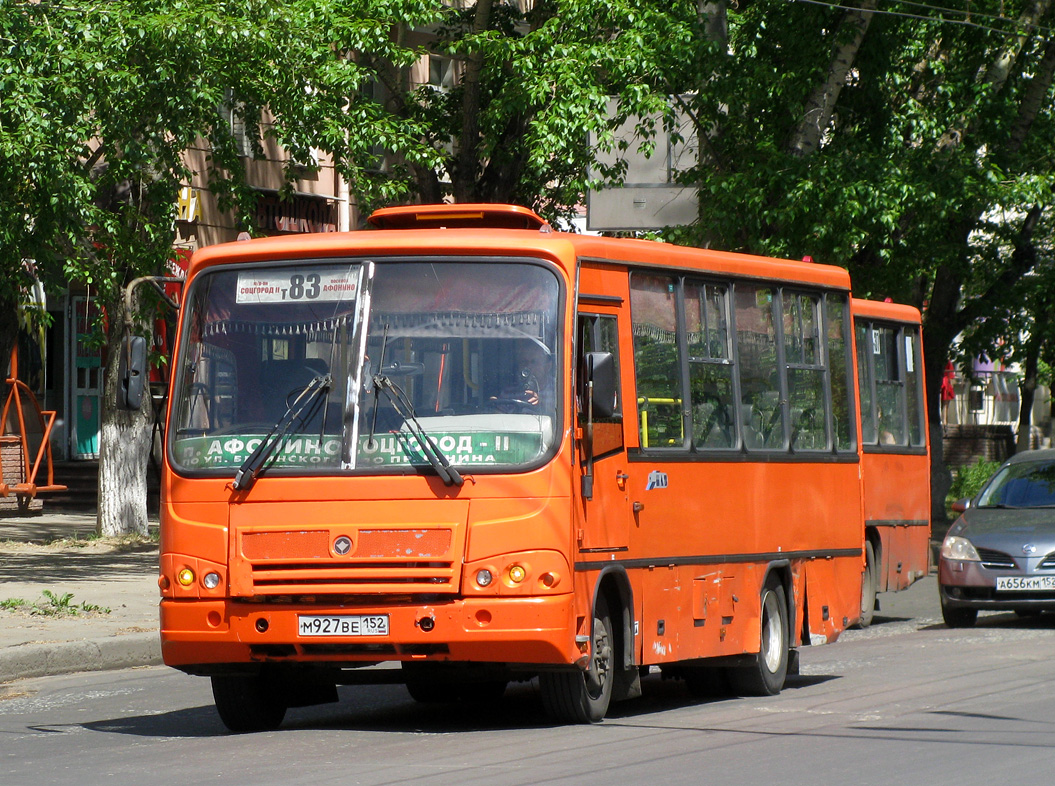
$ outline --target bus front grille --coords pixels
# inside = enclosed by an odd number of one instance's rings
[[[356,562],[265,563],[252,565],[252,582],[254,595],[299,594],[420,593],[453,593],[458,589],[455,565],[446,561],[360,561]]]

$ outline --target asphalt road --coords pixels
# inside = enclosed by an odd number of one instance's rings
[[[28,680],[13,684],[0,702],[0,785],[103,783],[118,786],[164,781],[181,784],[460,784],[763,784],[955,784],[959,786],[1003,784],[1014,778],[1030,783],[1047,782],[1055,759],[1055,681],[1051,680],[1055,617],[1023,622],[1008,614],[982,616],[976,629],[950,630],[940,623],[933,577],[899,596],[883,595],[875,626],[846,634],[835,644],[802,650],[802,671],[779,696],[767,699],[722,698],[694,702],[679,682],[648,677],[643,698],[615,706],[604,723],[594,726],[554,726],[547,721],[533,684],[513,686],[501,703],[493,707],[417,705],[400,685],[342,689],[340,704],[292,710],[278,732],[238,736],[226,733],[214,712],[208,682],[159,667]]]

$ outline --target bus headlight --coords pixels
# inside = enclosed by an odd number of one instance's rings
[[[490,586],[493,580],[493,576],[490,570],[486,569],[480,569],[476,575],[476,583],[481,587],[486,587]]]
[[[221,579],[218,573],[214,572],[208,572],[203,578],[202,583],[204,587],[211,590],[216,588],[219,586]]]

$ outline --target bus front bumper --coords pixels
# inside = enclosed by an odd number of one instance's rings
[[[584,651],[576,642],[577,626],[571,594],[541,597],[462,599],[419,605],[394,606],[382,605],[330,606],[243,602],[228,600],[162,600],[161,605],[161,640],[164,663],[177,668],[271,662],[350,664],[389,661],[466,661],[494,663],[568,665],[581,660]],[[332,635],[301,635],[301,617],[376,621],[377,616],[386,617],[388,634]]]

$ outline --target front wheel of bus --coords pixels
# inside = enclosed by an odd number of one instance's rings
[[[779,694],[785,682],[789,660],[789,622],[786,595],[782,584],[776,576],[770,576],[761,592],[761,616],[760,623],[761,633],[760,648],[751,666],[730,669],[730,677],[741,695],[768,696]]]
[[[595,605],[590,659],[587,671],[561,672],[544,672],[539,675],[541,694],[546,713],[556,720],[568,723],[599,723],[605,717],[611,699],[614,677],[615,660],[611,622],[607,606],[603,596],[599,596]]]
[[[264,672],[253,676],[233,675],[218,675],[211,678],[215,705],[223,723],[230,731],[238,733],[274,730],[279,727],[287,711],[286,702],[282,699],[277,684]]]

